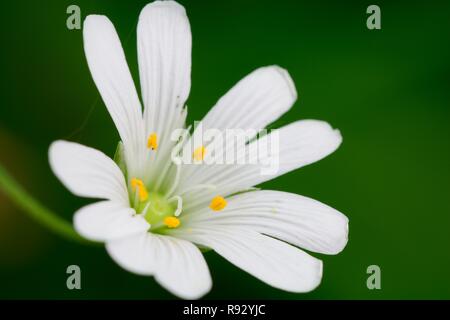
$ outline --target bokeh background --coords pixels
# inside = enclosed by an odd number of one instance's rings
[[[187,9],[193,34],[192,90],[188,101],[190,121],[200,120],[219,97],[241,78],[259,66],[277,64],[287,68],[295,81],[299,96],[298,102],[274,127],[299,119],[313,118],[326,120],[341,130],[345,141],[336,153],[319,162],[264,184],[264,188],[288,191],[312,197],[330,205],[345,213],[350,218],[350,238],[347,248],[337,256],[314,255],[324,260],[324,276],[321,286],[313,292],[305,294],[286,293],[268,286],[236,268],[213,252],[208,252],[206,256],[215,284],[206,298],[333,299],[450,299],[450,293],[450,139],[450,1],[377,1],[382,13],[382,30],[366,29],[366,9],[373,1],[283,1],[249,0],[244,1],[181,1]],[[67,139],[98,148],[112,156],[119,137],[90,76],[83,51],[81,31],[66,29],[66,8],[72,4],[80,5],[82,17],[91,14],[105,14],[113,21],[121,38],[134,79],[138,83],[135,30],[139,11],[148,1],[73,0],[69,1],[21,1],[2,2],[0,66],[0,162],[34,196],[69,221],[74,211],[90,201],[74,197],[62,186],[49,169],[47,154],[49,144],[55,139]],[[0,192],[0,298],[89,299],[93,298],[162,299],[174,297],[152,279],[131,274],[119,268],[108,256],[102,247],[72,243],[48,232],[15,206]],[[82,290],[69,291],[66,287],[66,267],[72,264],[80,265],[82,272]],[[373,264],[379,265],[382,272],[382,290],[368,290],[366,268]]]

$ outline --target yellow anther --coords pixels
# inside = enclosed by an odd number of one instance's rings
[[[223,210],[226,206],[227,205],[227,201],[221,196],[217,196],[213,198],[209,206],[212,210],[217,211]]]
[[[142,202],[147,200],[148,198],[148,192],[142,180],[136,178],[132,178],[131,180],[131,184],[132,190],[134,193],[137,189],[139,200]]]
[[[163,223],[169,228],[177,228],[180,224],[180,220],[178,218],[172,216],[164,218]]]
[[[204,146],[200,146],[194,150],[193,155],[194,160],[199,161],[203,160],[206,153],[206,148]]]
[[[135,191],[136,187],[143,184],[143,183],[140,179],[134,178],[132,178],[131,181],[132,190]]]
[[[148,138],[147,143],[147,147],[148,149],[157,150],[158,146],[157,135],[156,133],[151,133]]]

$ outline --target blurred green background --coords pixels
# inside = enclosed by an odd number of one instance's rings
[[[187,9],[193,34],[193,63],[189,121],[200,120],[219,97],[241,78],[259,66],[277,64],[288,69],[297,86],[300,98],[291,111],[277,122],[276,127],[298,119],[312,118],[325,120],[341,130],[345,141],[336,153],[317,163],[264,184],[264,188],[288,191],[315,198],[345,213],[350,218],[350,238],[346,249],[337,256],[314,255],[324,260],[324,276],[320,288],[308,294],[290,294],[270,287],[243,272],[212,252],[205,254],[215,283],[206,298],[349,299],[450,299],[450,165],[450,1],[377,1],[382,13],[382,30],[367,30],[366,25],[366,7],[374,2],[302,1],[181,1]],[[66,9],[71,3],[80,6],[83,18],[89,14],[105,14],[113,21],[121,38],[134,79],[138,83],[135,30],[139,11],[148,1],[71,0],[67,1],[8,1],[1,4],[0,30],[2,38],[1,58],[0,161],[34,196],[67,220],[71,220],[74,211],[90,201],[75,197],[61,185],[49,169],[47,154],[49,144],[55,139],[68,139],[97,148],[112,156],[119,138],[89,73],[83,51],[81,31],[66,29]],[[103,248],[72,243],[51,234],[18,209],[0,191],[0,298],[129,298],[148,299],[173,297],[152,279],[131,274],[119,268],[108,256]],[[82,272],[82,291],[66,289],[66,267],[72,264],[80,265]],[[379,265],[382,272],[382,290],[368,290],[366,268],[373,264]]]

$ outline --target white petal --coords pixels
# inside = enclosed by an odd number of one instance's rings
[[[135,215],[135,210],[122,204],[110,201],[103,201],[83,207],[75,213],[74,220],[74,227],[83,237],[95,241],[104,241],[121,238],[135,234],[146,232],[150,226],[143,217],[139,215]]]
[[[142,95],[145,107],[144,114],[147,137],[151,132],[156,132],[158,136],[158,152],[153,152],[150,159],[153,170],[145,179],[157,185],[162,181],[154,181],[158,176],[163,177],[168,169],[170,152],[175,142],[170,142],[170,136],[174,129],[183,127],[186,115],[184,107],[190,90],[191,62],[191,34],[189,22],[184,8],[179,4],[173,1],[155,1],[145,6],[140,15],[138,25],[138,56]]]
[[[249,144],[246,151],[241,153],[243,157],[247,157],[246,164],[214,165],[201,165],[202,169],[194,175],[183,176],[177,192],[178,194],[198,184],[216,185],[216,189],[212,191],[208,190],[196,192],[194,200],[190,199],[185,203],[189,203],[183,210],[192,210],[198,206],[203,206],[206,201],[210,201],[211,197],[218,194],[225,196],[252,187],[296,169],[318,161],[336,150],[341,143],[342,139],[339,131],[334,129],[326,122],[315,120],[303,120],[292,123]],[[279,135],[279,148],[260,149],[259,155],[249,150],[257,149],[258,145],[270,145],[271,138]],[[249,156],[249,154],[256,154],[256,156]],[[251,160],[255,164],[249,164]],[[269,165],[272,160],[276,161]]]
[[[276,120],[283,114],[289,110],[297,98],[297,94],[293,81],[287,71],[277,66],[269,66],[257,69],[248,75],[240,81],[222,97],[205,117],[202,122],[204,129],[212,128],[223,130],[232,128],[237,129],[251,129],[260,130]]]
[[[254,191],[229,197],[227,207],[218,213],[206,208],[197,213],[190,215],[186,222],[193,226],[211,227],[230,226],[241,226],[282,240],[311,251],[327,254],[336,254],[343,250],[348,240],[348,218],[336,210],[313,199],[290,193],[275,191]]]
[[[265,236],[251,230],[243,228],[222,227],[220,228],[193,228],[188,232],[177,231],[176,235],[203,246],[209,247],[238,267],[246,271],[262,281],[270,285],[283,290],[293,292],[307,292],[312,290],[318,286],[321,280],[322,274],[322,265],[321,261],[296,248],[278,240]]]
[[[254,138],[259,131],[276,120],[283,114],[290,109],[297,98],[297,94],[294,83],[287,71],[277,66],[269,66],[257,69],[238,82],[235,86],[226,93],[208,113],[201,122],[203,134],[209,129],[220,130],[223,132],[228,129],[241,129],[245,134],[244,138],[246,142]],[[207,150],[215,150],[214,153],[217,156],[223,155],[224,147],[223,139],[213,139],[210,141],[202,141],[209,138],[201,136],[201,131],[197,129],[190,141],[186,143],[183,153],[192,154],[192,150],[196,149],[202,145],[206,146]],[[195,165],[192,165],[183,167],[183,175],[186,180],[204,170],[203,166]],[[207,152],[205,162],[212,154]]]
[[[90,15],[85,19],[83,28],[84,46],[86,56],[90,71],[105,104],[118,130],[124,146],[128,169],[131,176],[137,176],[142,173],[143,159],[146,144],[145,139],[141,106],[138,97],[125,57],[120,41],[114,27],[107,17],[98,15]]]
[[[78,196],[113,200],[124,205],[128,202],[128,196],[124,176],[114,161],[98,150],[75,143],[64,141],[57,141],[52,143],[49,149],[49,157],[50,165],[54,173],[71,192]]]
[[[195,299],[199,298],[208,292],[211,287],[211,279],[209,271],[205,261],[198,248],[190,242],[172,237],[153,234],[145,233],[109,242],[106,245],[107,250],[111,257],[123,268],[131,272],[143,275],[154,275],[156,280],[165,288],[181,298],[188,299]]]

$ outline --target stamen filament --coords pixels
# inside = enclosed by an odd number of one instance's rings
[[[167,197],[170,197],[176,189],[178,186],[180,179],[180,177],[181,165],[176,165],[176,171],[174,180],[171,187],[167,193]]]
[[[181,214],[182,210],[182,206],[183,202],[181,197],[177,195],[169,199],[168,202],[170,202],[174,200],[177,200],[177,208],[175,212],[174,211],[174,216],[177,217]]]
[[[150,200],[145,206],[143,210],[138,214],[140,214],[144,217],[145,217],[151,204]]]
[[[134,207],[137,212],[139,205],[139,196],[138,192],[135,192],[134,199]]]
[[[154,186],[154,191],[158,191],[161,184],[163,182],[167,172],[172,164],[172,161],[167,161],[167,162],[161,171],[158,177]],[[181,149],[185,142],[187,136],[191,127],[190,125],[184,132],[180,142],[175,145],[176,153],[178,153]]]

